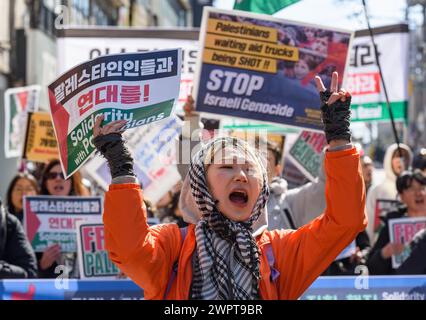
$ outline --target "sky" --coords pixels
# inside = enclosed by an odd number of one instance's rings
[[[309,23],[332,26],[340,28],[353,30],[364,29],[367,27],[362,9],[362,0],[346,0],[344,4],[338,0],[301,0],[301,1],[286,8],[273,15],[277,17]],[[405,16],[406,0],[366,0],[368,10],[371,17],[371,26],[377,26],[397,23],[405,20]],[[226,9],[232,9],[234,4],[234,0],[214,0],[215,7]],[[421,23],[419,12],[419,8],[413,8],[411,16],[415,18]],[[361,13],[357,18],[348,18],[356,12]]]

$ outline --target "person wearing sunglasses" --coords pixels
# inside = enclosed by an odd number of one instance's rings
[[[47,164],[42,174],[40,192],[41,195],[63,196],[86,196],[91,195],[89,191],[83,184],[80,172],[74,173],[69,179],[65,179],[59,160],[54,159]],[[39,278],[55,278],[59,275],[55,271],[56,267],[60,264],[70,265],[70,275],[76,277],[76,257],[74,253],[62,253],[59,244],[54,244],[46,249],[43,253],[38,252],[36,254],[39,265]]]
[[[392,268],[391,259],[392,255],[400,255],[404,249],[404,244],[390,243],[389,224],[389,220],[398,218],[407,217],[413,218],[416,217],[426,217],[426,177],[418,170],[401,172],[396,181],[396,186],[399,198],[402,203],[401,207],[397,211],[389,212],[384,219],[384,225],[381,229],[377,242],[371,251],[367,263],[369,273],[373,275],[387,275],[396,273]]]

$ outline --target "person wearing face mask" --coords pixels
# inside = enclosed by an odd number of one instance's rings
[[[216,138],[203,146],[193,158],[181,191],[180,204],[184,219],[191,226],[181,230],[175,223],[148,227],[142,191],[133,171],[133,160],[124,143],[120,130],[125,125],[125,121],[116,121],[101,127],[102,117],[98,118],[94,127],[94,145],[107,160],[112,176],[112,183],[105,197],[104,223],[105,227],[105,243],[111,259],[123,272],[144,289],[144,299],[216,299],[220,300],[287,299],[297,299],[335,258],[366,226],[366,218],[364,213],[365,197],[359,162],[359,153],[350,142],[350,96],[343,89],[338,90],[338,74],[334,73],[330,92],[326,90],[320,79],[316,79],[321,98],[323,122],[329,147],[325,157],[325,168],[327,176],[327,202],[331,201],[322,215],[307,225],[297,230],[267,230],[267,219],[265,209],[269,194],[269,190],[264,162],[251,146],[241,140],[229,137]]]
[[[367,195],[366,208],[369,220],[367,231],[371,244],[375,243],[377,237],[377,233],[380,226],[377,223],[380,217],[376,217],[376,208],[378,199],[385,200],[395,200],[398,194],[395,183],[398,177],[404,170],[408,170],[412,160],[412,153],[410,149],[407,145],[400,143],[398,148],[397,144],[390,145],[387,149],[384,156],[383,165],[385,172],[385,178],[383,182],[371,187]]]
[[[404,217],[426,217],[426,178],[419,170],[413,171],[405,171],[400,174],[396,181],[396,187],[400,200],[403,204],[397,211],[389,212],[384,219],[384,226],[381,230],[377,241],[370,253],[367,264],[370,274],[377,275],[388,275],[394,273],[391,260],[392,255],[399,255],[404,249],[404,244],[391,243],[389,232],[389,220]]]
[[[27,173],[18,173],[12,180],[9,186],[7,193],[7,208],[10,213],[17,217],[23,225],[23,196],[33,196],[38,194],[38,185],[36,180],[31,174]]]
[[[66,180],[64,177],[59,160],[54,159],[47,164],[42,174],[40,193],[42,195],[63,196],[89,196],[90,194],[89,190],[83,185],[80,173],[76,172],[73,176]],[[68,266],[68,273],[72,277],[78,277],[77,273],[78,269],[76,263],[76,255],[73,253],[61,253],[61,249],[59,244],[53,244],[46,249],[43,253],[36,253],[37,258],[39,265],[39,278],[56,278],[58,275],[55,270],[59,264]]]

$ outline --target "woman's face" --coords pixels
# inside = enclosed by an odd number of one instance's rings
[[[70,194],[71,188],[71,179],[65,180],[60,166],[59,164],[54,166],[53,166],[47,175],[46,186],[47,189],[50,195],[61,196],[67,196]]]
[[[249,159],[240,152],[232,148],[225,148],[222,156],[220,156],[221,162],[216,161],[207,168],[207,183],[210,191],[214,199],[218,201],[217,206],[221,213],[231,220],[236,221],[244,221],[250,218],[255,204],[261,191],[262,183],[262,174],[259,167],[254,160]]]
[[[24,178],[20,178],[15,184],[13,189],[12,192],[11,198],[12,204],[16,211],[21,211],[23,208],[23,196],[29,196],[36,195],[36,190],[33,185],[30,181]]]

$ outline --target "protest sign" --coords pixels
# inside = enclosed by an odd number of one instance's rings
[[[47,113],[37,112],[33,113],[28,113],[28,118],[26,134],[24,146],[23,157],[25,159],[36,162],[46,162],[52,159],[57,159],[59,156],[56,139],[50,115]]]
[[[377,233],[380,231],[382,225],[381,220],[381,218],[386,216],[388,212],[397,211],[398,209],[398,205],[399,207],[402,203],[396,200],[384,199],[378,199],[377,198],[375,207],[374,224],[374,232]]]
[[[144,125],[164,119],[170,116],[179,94],[181,55],[180,49],[143,53],[103,56],[75,67],[61,76],[49,86],[49,95],[51,112],[59,148],[61,164],[64,174],[68,177],[81,167],[94,151],[93,138],[93,127],[97,117],[104,115],[104,124],[117,120],[127,120],[126,129]]]
[[[407,259],[411,252],[410,251],[409,243],[411,242],[415,234],[426,227],[426,217],[417,218],[403,218],[393,219],[389,220],[389,225],[390,243],[406,244],[404,251],[398,256],[392,255],[392,266],[395,270],[397,268]]]
[[[355,240],[354,240],[336,257],[335,261],[336,261],[351,257],[356,251],[356,244]]]
[[[138,128],[130,133],[128,132],[124,133],[127,145],[133,156],[135,173],[143,187],[145,197],[154,203],[161,199],[181,178],[176,167],[176,141],[181,131],[182,121],[177,117],[173,116],[163,121]],[[103,189],[107,190],[111,180],[110,174],[105,160],[99,157],[95,157],[86,164],[87,173],[90,174]]]
[[[307,131],[302,131],[297,139],[289,151],[289,157],[293,162],[296,167],[308,178],[312,181],[319,175],[319,170],[321,166],[321,155],[323,150],[327,143],[324,133],[313,132]]]
[[[220,128],[227,130],[237,130],[256,131],[265,130],[269,133],[287,134],[290,133],[297,133],[300,131],[295,128],[284,126],[273,125],[268,123],[256,121],[247,120],[238,118],[224,118],[220,120]]]
[[[356,31],[352,45],[350,63],[343,87],[352,93],[352,102],[351,107],[352,113],[352,117],[351,121],[390,121],[390,117],[388,109],[386,105],[386,100],[384,91],[375,57],[374,50],[370,35],[368,30]],[[373,29],[375,42],[379,57],[384,79],[393,114],[395,120],[406,121],[407,119],[409,63],[409,30],[408,25],[404,24],[386,26]]]
[[[426,276],[422,275],[416,276],[375,276],[363,274],[355,276],[333,276],[319,277],[302,295],[299,299],[302,300],[426,300],[425,285]]]
[[[196,61],[198,54],[198,43],[199,33],[198,29],[159,29],[119,28],[115,27],[101,28],[94,27],[89,29],[82,28],[74,29],[62,29],[58,30],[57,44],[58,52],[58,71],[62,73],[83,62],[105,55],[121,53],[140,52],[146,52],[152,50],[158,50],[174,48],[178,47],[182,49],[182,65],[179,98],[179,102],[176,109],[176,112],[183,114],[182,108],[193,86],[193,81]]]
[[[4,143],[5,157],[8,158],[17,157],[21,155],[23,145],[25,136],[25,131],[27,120],[27,113],[37,111],[38,109],[39,98],[41,87],[39,86],[27,86],[29,87],[24,87],[9,89],[5,91],[4,100],[5,98],[5,139]]]
[[[76,224],[78,221],[97,222],[101,221],[102,207],[102,197],[84,197],[70,196],[66,197],[52,196],[28,196],[24,198],[24,226],[28,238],[35,252],[42,252],[48,247],[56,243],[60,244],[62,252],[76,252],[77,248],[77,244],[76,233],[77,233]]]
[[[351,32],[279,19],[263,15],[214,9],[205,7],[200,35],[200,43],[202,50],[199,55],[195,90],[197,111],[210,113],[220,116],[236,117],[281,124],[289,126],[308,128],[312,130],[323,130],[320,115],[320,100],[313,78],[319,73],[325,85],[329,87],[332,71],[338,71],[340,75],[339,81],[342,81],[350,47]]]
[[[58,279],[10,279],[0,281],[0,300],[144,300],[144,292],[138,285],[131,280],[123,279],[99,279],[83,280],[71,279],[67,280],[67,288],[58,289]],[[425,287],[426,275],[408,276],[376,276],[358,275],[356,276],[330,276],[317,278],[312,284],[301,296],[298,300],[426,300]],[[360,287],[364,283],[368,284],[367,288]]]
[[[79,265],[79,273],[81,279],[100,279],[115,278],[119,272],[119,270],[113,262],[109,259],[107,250],[105,249],[104,236],[104,225],[101,223],[88,223],[79,221],[76,225],[77,231],[77,250]]]

